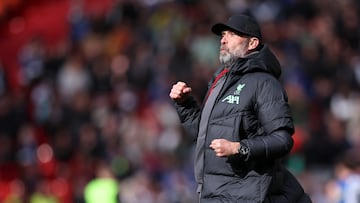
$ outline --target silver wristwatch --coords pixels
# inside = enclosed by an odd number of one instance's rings
[[[241,144],[240,145],[240,146],[238,150],[238,153],[243,156],[247,155],[249,152],[249,148]]]

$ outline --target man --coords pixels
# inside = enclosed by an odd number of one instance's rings
[[[278,80],[281,73],[279,62],[267,46],[262,43],[262,37],[259,25],[253,18],[243,15],[231,16],[225,24],[221,23],[215,24],[212,28],[212,32],[221,36],[221,44],[219,57],[222,67],[215,73],[217,77],[210,82],[209,89],[202,109],[190,94],[192,90],[186,83],[180,81],[173,86],[169,95],[174,102],[182,124],[187,132],[196,139],[195,160],[195,177],[198,184],[199,202],[203,203],[218,202],[239,202],[243,203],[272,202],[280,203],[303,202],[311,202],[297,181],[285,168],[280,166],[280,159],[290,152],[293,144],[292,135],[294,131],[293,122],[285,91]]]

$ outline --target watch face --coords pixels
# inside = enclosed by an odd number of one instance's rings
[[[248,154],[249,150],[247,147],[243,146],[242,145],[239,149],[239,153],[243,155],[244,155]]]

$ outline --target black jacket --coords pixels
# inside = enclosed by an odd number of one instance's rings
[[[207,129],[205,145],[200,150],[204,150],[204,165],[203,186],[201,192],[201,202],[288,202],[299,202],[304,193],[295,178],[279,165],[279,161],[291,150],[293,143],[291,136],[294,131],[293,122],[285,91],[278,80],[281,73],[279,62],[267,46],[263,46],[259,51],[235,62],[226,76],[226,80],[217,98],[211,112]],[[201,108],[191,96],[184,103],[175,105],[185,130],[196,140],[201,113]],[[209,146],[212,140],[217,138],[221,138],[238,142],[248,147],[250,151],[247,156],[217,157],[214,152]]]

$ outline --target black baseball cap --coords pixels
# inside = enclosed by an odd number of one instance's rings
[[[258,38],[261,42],[262,40],[262,36],[260,27],[256,20],[252,17],[245,15],[235,15],[230,17],[226,23],[218,23],[214,25],[213,25],[211,29],[214,34],[221,36],[222,32],[226,30],[232,31],[239,35],[243,35]]]

